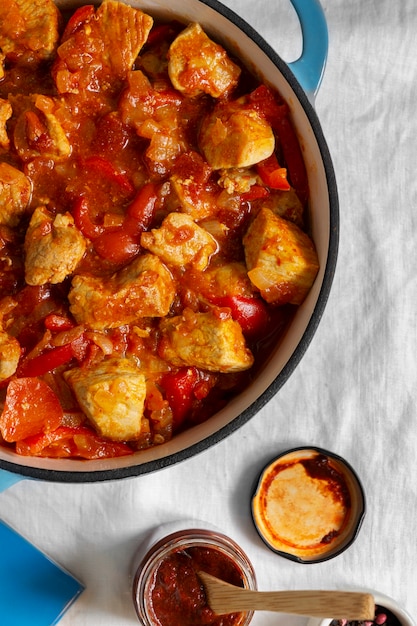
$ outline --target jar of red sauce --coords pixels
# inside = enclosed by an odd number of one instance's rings
[[[204,588],[196,572],[203,570],[234,585],[256,590],[256,579],[252,564],[242,549],[231,539],[214,528],[200,522],[189,525],[181,523],[159,527],[141,547],[135,559],[133,578],[133,600],[138,619],[143,626],[246,626],[252,620],[253,612],[243,612],[220,616],[213,613],[207,604]]]

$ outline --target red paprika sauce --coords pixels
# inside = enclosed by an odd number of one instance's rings
[[[23,455],[93,459],[127,455],[169,441],[175,434],[209,418],[248,384],[288,325],[300,300],[299,284],[263,292],[249,279],[244,238],[259,213],[264,212],[292,228],[312,255],[313,245],[305,231],[308,184],[301,150],[292,126],[289,108],[278,93],[258,81],[223,50],[215,49],[231,77],[223,93],[204,91],[212,76],[198,77],[178,70],[173,45],[188,26],[174,22],[165,25],[123,3],[106,0],[98,7],[89,4],[63,15],[51,0],[41,0],[36,16],[28,15],[28,2],[20,7],[18,35],[0,22],[0,185],[0,443]],[[200,128],[207,122],[227,129],[229,113],[237,113],[269,133],[274,143],[272,156],[246,167],[237,160],[214,166],[208,153],[217,151],[208,131],[203,142]],[[163,224],[173,216],[186,221],[172,236],[173,253],[166,257],[167,238],[174,231]],[[205,341],[194,351],[193,330],[202,332]],[[185,243],[197,241],[204,240],[191,256]],[[164,233],[165,238],[157,251],[154,232]],[[185,55],[193,54],[193,40],[185,48]],[[127,409],[118,422],[116,414],[124,405]],[[272,293],[281,294],[282,300],[271,302]],[[257,134],[249,139],[257,147]],[[310,280],[317,269],[313,261]]]
[[[148,610],[152,617],[155,625],[162,626],[237,626],[242,623],[244,614],[215,615],[207,604],[204,588],[197,574],[198,570],[206,572],[236,586],[243,586],[242,574],[236,564],[227,556],[215,548],[211,548],[196,546],[174,551],[164,558],[157,568],[149,584]]]

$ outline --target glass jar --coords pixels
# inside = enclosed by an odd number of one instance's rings
[[[250,589],[256,589],[256,579],[252,564],[241,548],[231,539],[213,527],[201,522],[182,522],[158,528],[142,545],[135,558],[133,572],[133,600],[137,616],[142,626],[180,626],[185,623],[198,624],[198,618],[204,616],[202,623],[218,626],[247,626],[252,618],[254,612],[250,611],[220,616],[216,616],[207,605],[202,584],[195,572],[203,570],[231,583]],[[191,614],[192,622],[188,621]]]

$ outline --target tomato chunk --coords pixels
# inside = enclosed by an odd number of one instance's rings
[[[274,152],[271,156],[257,164],[256,169],[264,184],[271,188],[286,191],[290,190],[290,186],[287,179],[287,170],[279,165],[276,155]]]
[[[135,187],[127,174],[118,170],[110,161],[100,156],[92,156],[85,159],[82,164],[87,171],[105,179],[119,187],[121,192],[127,195],[133,195],[135,192]]]
[[[133,450],[126,444],[122,442],[114,442],[107,440],[96,434],[88,428],[83,426],[75,427],[59,426],[55,431],[29,437],[17,442],[16,447],[16,453],[26,456],[43,456],[59,458],[68,457],[75,457],[87,459],[91,459],[108,458],[133,454]]]
[[[250,190],[240,195],[243,201],[252,201],[267,197],[269,193],[268,189],[267,189],[261,185],[254,184],[250,189]]]
[[[76,9],[74,13],[70,18],[66,26],[62,37],[62,41],[64,41],[74,34],[82,25],[93,17],[95,12],[95,9],[93,5],[86,5]]]
[[[63,411],[56,395],[46,383],[36,378],[27,377],[11,380],[8,386],[4,409],[0,417],[0,431],[5,441],[14,442],[45,432],[53,431],[62,423]]]
[[[44,320],[44,324],[47,329],[53,331],[58,332],[72,329],[75,325],[73,321],[66,316],[54,313],[51,313],[46,316]]]
[[[288,107],[286,103],[277,97],[275,93],[266,85],[261,85],[249,94],[249,105],[259,113],[265,117],[265,118],[274,130],[280,122],[288,113]]]
[[[223,296],[225,297],[214,298],[210,300],[219,307],[226,307],[231,310],[232,318],[240,324],[242,331],[247,337],[254,338],[258,335],[264,333],[269,322],[269,315],[266,304],[260,298],[239,296]]]
[[[182,424],[191,410],[193,403],[194,391],[199,380],[199,374],[197,369],[193,367],[181,368],[178,372],[166,374],[162,379],[161,384],[165,392],[166,397],[173,413],[173,418],[174,428],[178,429]]]

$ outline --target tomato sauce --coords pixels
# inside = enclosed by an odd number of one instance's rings
[[[197,625],[224,626],[236,626],[242,622],[242,614],[233,614],[218,616],[208,607],[203,586],[198,576],[197,571],[204,571],[236,586],[243,587],[242,575],[237,566],[230,558],[214,548],[198,547],[188,547],[171,553],[162,560],[155,572],[149,586],[149,592],[148,605],[156,626],[193,626]]]

